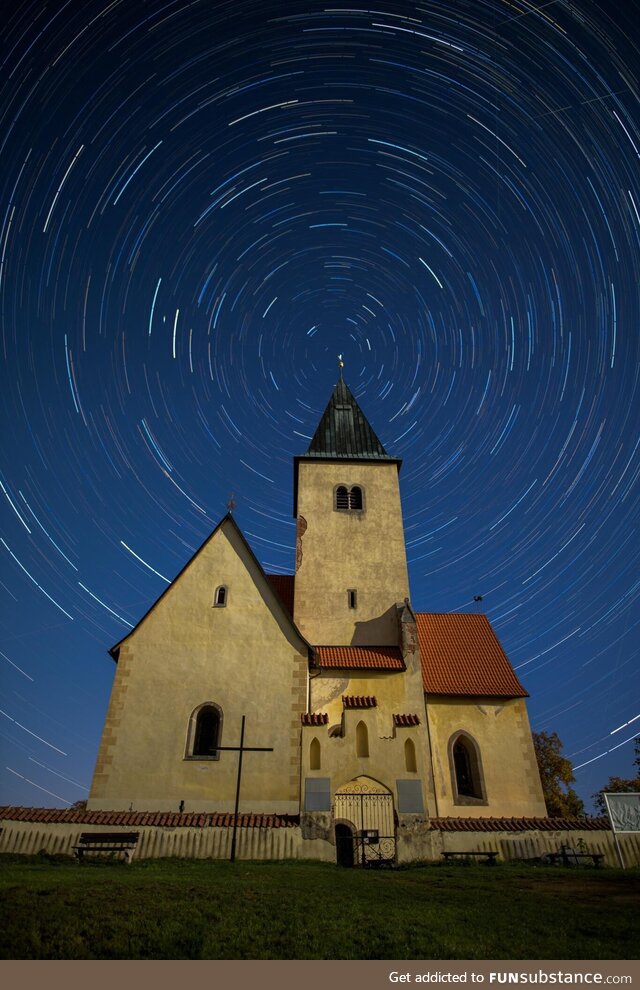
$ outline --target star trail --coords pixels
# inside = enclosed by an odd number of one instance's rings
[[[484,0],[390,2],[375,10],[292,0],[157,0],[21,0],[4,15],[0,98],[0,312],[3,371],[3,436],[0,466],[0,545],[3,624],[0,802],[67,805],[87,796],[114,671],[107,650],[137,622],[235,501],[237,520],[268,573],[293,572],[292,456],[304,452],[326,405],[343,355],[346,380],[388,451],[404,460],[401,481],[413,605],[426,612],[485,610],[527,691],[533,730],[557,731],[577,769],[577,789],[586,800],[613,773],[629,777],[640,708],[638,558],[640,247],[639,5],[635,2]]]

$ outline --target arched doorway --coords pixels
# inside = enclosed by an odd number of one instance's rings
[[[344,867],[354,867],[354,840],[353,831],[350,825],[340,822],[335,825],[337,864]]]
[[[395,820],[393,796],[390,790],[382,784],[367,776],[362,775],[350,781],[336,790],[335,794],[334,815],[336,823],[336,842],[338,834],[338,823],[344,823],[351,833],[353,865],[370,866],[392,865],[395,860]]]

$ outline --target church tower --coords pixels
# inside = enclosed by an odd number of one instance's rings
[[[294,458],[294,514],[297,526],[294,620],[302,635],[311,643],[330,645],[398,645],[397,605],[410,596],[398,478],[401,461],[387,454],[341,375],[306,453]]]

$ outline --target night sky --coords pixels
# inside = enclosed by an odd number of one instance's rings
[[[87,796],[115,667],[106,651],[136,623],[219,521],[233,492],[237,520],[267,572],[293,572],[292,456],[305,451],[338,377],[338,353],[344,356],[346,380],[389,453],[403,459],[401,481],[413,603],[419,611],[485,610],[527,691],[532,728],[558,732],[576,768],[577,788],[586,799],[613,773],[630,777],[639,708],[639,575],[637,546],[639,450],[640,120],[638,90],[640,4],[461,0],[386,3],[374,10],[283,0],[149,0],[27,0],[8,4],[3,20],[0,102],[0,310],[3,370],[0,517],[3,609],[0,802],[64,807]]]

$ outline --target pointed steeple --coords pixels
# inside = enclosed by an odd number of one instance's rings
[[[333,390],[331,397],[304,457],[337,459],[396,460],[388,455],[343,379],[341,370],[340,377]]]
[[[298,515],[298,480],[300,464],[309,462],[352,461],[386,464],[395,464],[399,472],[403,460],[389,455],[376,435],[350,390],[344,381],[341,368],[339,378],[306,453],[294,457],[294,516]]]
[[[360,461],[378,464],[395,464],[399,472],[402,462],[399,457],[391,457],[380,443],[364,413],[354,398],[342,375],[340,368],[340,375],[306,453],[293,458],[293,515],[298,516],[298,471],[300,464],[310,461]]]

